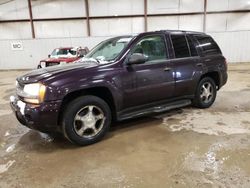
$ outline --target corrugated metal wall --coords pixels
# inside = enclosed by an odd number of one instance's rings
[[[91,48],[106,38],[104,37],[83,37],[79,38],[66,38],[46,39],[42,39],[10,40],[4,40],[0,41],[0,49],[1,53],[0,64],[0,69],[30,69],[36,68],[40,60],[47,58],[54,48],[59,47],[63,47],[80,46],[84,47],[87,46]],[[24,50],[11,50],[11,42],[21,42]]]
[[[31,27],[29,21],[28,0],[0,0],[0,21],[23,19],[27,19],[27,21],[17,22],[0,22],[0,51],[1,55],[0,62],[0,69],[23,68],[34,68],[40,59],[45,58],[52,49],[61,46],[79,46],[77,45],[92,47],[103,39],[109,36],[143,32],[145,27],[144,24],[144,16],[138,17],[90,19],[90,37],[88,37],[87,24],[86,19],[78,19],[86,16],[85,0],[33,0],[31,1],[36,39],[32,39]],[[214,37],[221,47],[229,62],[250,62],[250,47],[248,43],[250,39],[250,12],[238,13],[229,13],[207,14],[206,31]],[[144,15],[144,0],[88,0],[89,4],[89,16],[95,17],[102,16],[131,15]],[[147,21],[147,31],[163,29],[175,29],[203,31],[203,14],[194,14],[192,15],[148,16]],[[168,13],[172,14],[197,13],[204,11],[204,0],[147,0],[147,14],[164,14]],[[223,11],[246,10],[250,9],[250,0],[207,0],[207,11]],[[11,43],[21,41],[23,45],[23,50],[19,51],[15,51],[11,50]],[[75,17],[76,19],[51,21],[47,20],[44,21],[36,19],[53,18],[70,18]]]

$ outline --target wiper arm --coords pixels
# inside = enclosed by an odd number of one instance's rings
[[[100,64],[100,60],[96,59],[98,58],[92,58],[95,59],[98,64]]]

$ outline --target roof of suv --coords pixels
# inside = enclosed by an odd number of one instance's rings
[[[175,34],[180,33],[192,34],[201,35],[207,35],[207,34],[203,32],[193,31],[177,30],[158,30],[154,31],[149,31],[135,34],[127,35],[120,35],[112,37],[113,38],[128,37],[135,37],[141,35],[147,34],[160,33],[177,33]]]
[[[160,30],[158,31],[154,31],[152,32],[157,32],[172,33],[180,33],[195,34],[206,34],[204,32],[192,31],[178,30]]]
[[[151,31],[139,33],[130,35],[126,35],[116,36],[119,37],[133,37],[141,35],[149,34],[160,33],[173,33],[177,34],[180,33],[178,34],[182,33],[189,34],[204,35],[208,35],[207,34],[203,32],[193,31],[177,30],[157,30],[155,31]]]

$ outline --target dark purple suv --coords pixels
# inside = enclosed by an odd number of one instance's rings
[[[118,121],[186,106],[191,104],[200,108],[206,108],[212,105],[216,97],[217,91],[227,82],[227,64],[216,42],[207,34],[196,32],[164,30],[160,31],[143,33],[132,36],[121,36],[109,39],[99,44],[83,58],[78,62],[61,67],[55,66],[33,71],[17,78],[16,85],[16,96],[10,96],[11,106],[15,113],[18,120],[25,126],[44,132],[61,131],[67,139],[76,144],[85,145],[97,142],[108,132],[112,121]]]

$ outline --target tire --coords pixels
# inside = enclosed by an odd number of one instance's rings
[[[195,96],[194,101],[193,99],[193,104],[195,107],[202,108],[207,108],[211,106],[214,102],[216,98],[217,90],[216,85],[213,79],[209,77],[206,77],[201,79],[196,89]],[[206,88],[207,90],[204,89]]]
[[[109,130],[111,122],[111,113],[110,109],[108,105],[105,101],[95,96],[87,95],[78,98],[74,100],[68,104],[65,111],[63,115],[62,123],[62,127],[64,135],[68,140],[75,144],[83,146],[92,144],[97,142],[101,140]]]

